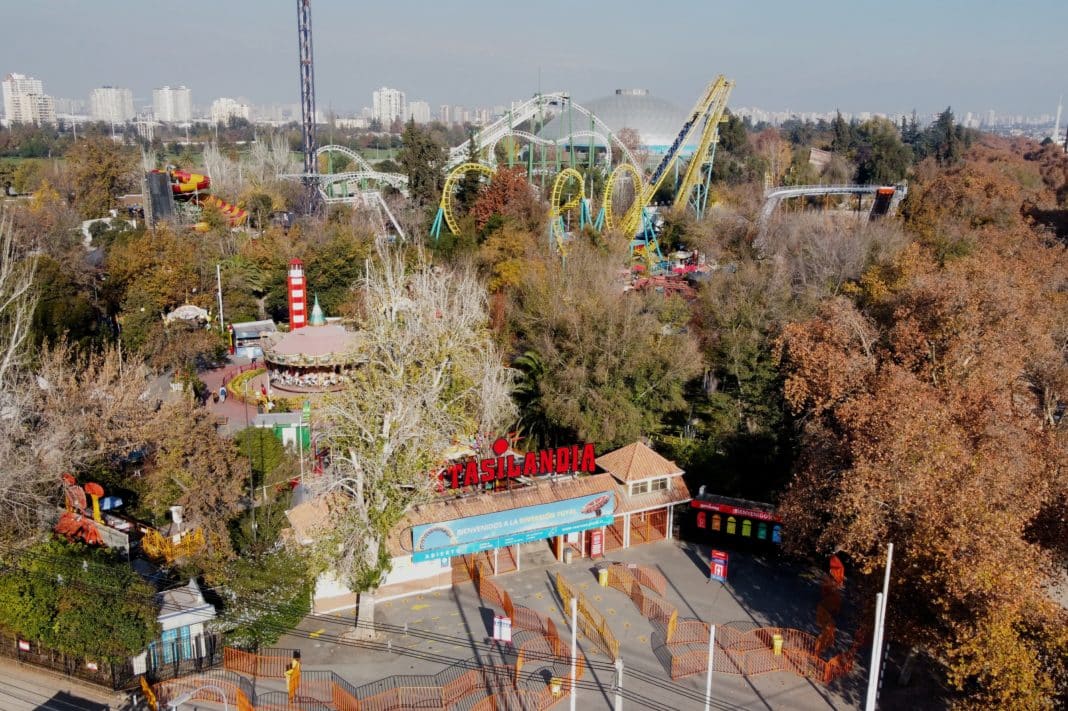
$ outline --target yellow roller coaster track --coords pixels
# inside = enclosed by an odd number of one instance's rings
[[[567,168],[558,174],[552,186],[550,202],[550,228],[556,244],[557,250],[563,255],[566,251],[566,242],[561,218],[563,214],[579,206],[584,198],[584,176],[573,168]],[[564,194],[571,183],[577,185],[577,192],[564,202]]]
[[[439,207],[444,215],[445,222],[451,233],[455,235],[459,234],[460,230],[453,208],[454,192],[460,179],[468,172],[477,172],[492,179],[495,174],[495,169],[482,164],[468,162],[460,165],[449,172],[445,182]]]
[[[690,159],[683,179],[677,191],[674,204],[677,206],[686,204],[701,177],[701,167],[707,163],[709,150],[718,143],[719,133],[719,125],[726,120],[727,102],[735,82],[725,79],[721,74],[713,83],[713,98],[706,110],[706,119],[697,148]]]
[[[669,151],[664,155],[648,183],[640,184],[635,201],[625,214],[619,226],[627,236],[635,234],[640,226],[643,208],[648,205],[674,167],[689,139],[700,123],[702,132],[698,148],[691,157],[686,179],[682,183],[677,194],[685,201],[696,184],[700,166],[706,162],[708,151],[718,133],[718,125],[722,118],[733,83],[719,74],[708,86],[689,114],[687,120]],[[606,209],[606,225],[610,212]]]
[[[629,163],[622,163],[613,170],[606,183],[603,201],[605,227],[610,230],[616,227],[622,227],[629,224],[632,212],[640,214],[641,209],[640,198],[643,188],[642,176],[637,168]],[[618,189],[619,181],[626,175],[630,175],[634,191],[634,199],[618,221],[613,214],[613,204],[615,193]]]

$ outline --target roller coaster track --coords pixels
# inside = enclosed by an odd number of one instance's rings
[[[722,119],[733,83],[720,74],[708,86],[691,111],[673,143],[653,172],[649,180],[636,195],[635,203],[625,214],[620,227],[628,236],[636,234],[640,226],[644,211],[665,180],[671,169],[680,158],[682,150],[698,126],[702,127],[698,150],[692,155],[687,173],[676,198],[676,204],[685,204],[696,185],[699,168],[707,164],[710,150],[718,137],[718,124]]]
[[[531,144],[547,146],[558,146],[562,143],[584,138],[593,138],[598,140],[605,146],[605,163],[611,165],[613,157],[610,138],[596,131],[584,130],[572,132],[567,139],[552,140],[543,138],[526,131],[516,130],[511,130],[501,135],[495,142],[487,146],[485,162],[492,165],[496,164],[496,147],[500,141],[508,137],[520,138],[527,141]]]
[[[566,233],[563,215],[573,209],[582,206],[585,198],[584,188],[585,180],[584,176],[575,169],[567,168],[559,173],[553,183],[550,200],[549,230],[551,238],[558,252],[562,255],[566,255],[567,250]],[[577,193],[571,195],[565,200],[565,193],[569,185],[577,186]]]
[[[329,174],[320,174],[320,189],[324,202],[330,204],[337,203],[352,202],[358,199],[358,195],[368,189],[366,186],[371,183],[386,184],[406,194],[408,185],[407,177],[401,174],[377,172],[372,170]],[[342,185],[347,187],[340,195],[336,194],[335,186]]]
[[[343,155],[350,159],[357,167],[357,171],[374,172],[374,168],[360,155],[356,152],[342,145],[331,144],[319,148],[315,154],[317,159],[321,156],[336,153]]]
[[[689,160],[684,177],[677,190],[674,203],[676,207],[692,202],[699,219],[703,214],[708,193],[715,148],[719,139],[719,126],[726,118],[725,113],[728,99],[733,88],[733,82],[726,80],[721,74],[713,83],[713,98],[705,113],[701,137],[696,150]],[[701,179],[702,169],[705,173],[703,183]]]
[[[603,121],[589,110],[570,100],[569,94],[561,92],[536,95],[512,108],[510,112],[479,130],[475,140],[480,150],[494,146],[507,135],[536,138],[535,144],[559,144],[580,136],[585,137],[595,136],[604,139],[605,147],[614,142],[626,161],[636,165],[637,161],[631,151],[617,138]],[[528,132],[519,130],[518,127],[552,108],[558,108],[561,112],[569,110],[575,111],[593,123],[598,131],[580,131],[555,141],[534,136]],[[463,144],[450,149],[446,169],[450,170],[456,166],[469,160],[467,144]],[[496,161],[491,152],[487,159],[492,162]]]
[[[603,204],[605,228],[610,230],[620,225],[627,224],[632,211],[640,211],[642,207],[639,202],[639,197],[643,187],[642,177],[639,171],[632,163],[621,163],[611,173],[606,183]],[[635,193],[634,199],[618,220],[614,215],[613,210],[616,194],[619,189],[620,180],[626,176],[630,176]]]
[[[467,162],[459,165],[450,170],[446,179],[439,204],[439,210],[431,230],[435,240],[440,233],[442,219],[452,234],[459,234],[460,230],[456,217],[453,204],[454,200],[454,194],[460,180],[469,172],[476,172],[492,179],[496,172],[494,168],[480,163]]]
[[[799,197],[808,197],[832,195],[877,195],[892,189],[893,193],[881,214],[894,215],[900,203],[907,194],[907,183],[901,183],[895,186],[846,184],[828,185],[801,185],[766,189],[764,195],[764,203],[759,216],[759,234],[754,244],[757,248],[764,248],[766,241],[767,224],[774,212],[783,200]],[[874,217],[878,202],[874,202],[868,217]]]

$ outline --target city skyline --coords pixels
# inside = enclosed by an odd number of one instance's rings
[[[1019,4],[1010,16],[989,2],[971,3],[967,14],[910,0],[895,5],[893,13],[858,12],[855,4],[827,3],[819,11],[786,4],[769,14],[765,8],[736,7],[730,13],[669,1],[658,6],[658,17],[686,17],[661,36],[650,28],[647,6],[625,2],[589,9],[590,21],[560,22],[568,7],[554,0],[533,16],[519,8],[472,1],[448,9],[411,2],[357,8],[329,0],[313,3],[316,32],[315,59],[320,109],[358,113],[378,86],[396,87],[429,103],[492,106],[543,91],[565,90],[582,102],[620,88],[640,87],[681,106],[688,106],[710,78],[721,71],[738,81],[732,104],[815,113],[839,107],[845,112],[934,112],[944,108],[1030,115],[1052,113],[1063,87],[1058,78],[1061,55],[1057,29],[1068,22],[1068,5],[1040,0]],[[211,19],[120,1],[121,17],[102,22],[98,6],[47,1],[5,9],[8,21],[0,30],[0,73],[19,72],[44,80],[51,96],[83,98],[103,84],[130,87],[139,106],[150,101],[151,89],[168,84],[190,86],[202,107],[219,97],[241,96],[258,105],[298,101],[295,20],[292,3],[262,4],[235,0],[215,9]],[[169,34],[191,40],[159,42],[150,27],[166,27]],[[54,46],[76,47],[76,56],[59,56]],[[389,33],[353,29],[393,26]],[[212,48],[190,53],[191,46]]]

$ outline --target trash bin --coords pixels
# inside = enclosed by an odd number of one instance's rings
[[[776,633],[772,635],[773,649],[773,655],[778,656],[782,656],[783,638],[781,634]]]
[[[571,564],[573,559],[573,549],[569,547],[564,550],[563,561],[566,564]]]
[[[609,572],[607,567],[600,567],[597,572],[598,582],[601,587],[607,587],[609,580]]]

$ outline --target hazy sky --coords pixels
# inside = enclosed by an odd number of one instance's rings
[[[1068,0],[835,0],[800,2],[777,0],[534,1],[428,0],[312,0],[318,106],[347,112],[370,104],[372,90],[385,84],[406,91],[409,100],[427,99],[435,112],[439,103],[488,106],[530,96],[540,87],[545,90],[568,90],[579,100],[605,95],[620,87],[645,88],[680,105],[690,106],[706,83],[720,72],[737,81],[731,105],[802,111],[862,111],[938,110],[952,104],[956,112],[1053,113],[1059,95],[1068,88]],[[41,78],[52,96],[85,98],[93,87],[108,84],[132,88],[139,105],[150,103],[151,88],[165,84],[190,86],[194,103],[203,105],[220,96],[243,96],[255,103],[296,103],[299,99],[295,0],[29,0],[0,0],[0,75],[16,71]]]

